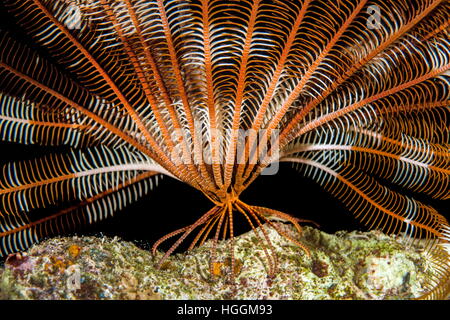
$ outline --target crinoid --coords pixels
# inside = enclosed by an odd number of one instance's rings
[[[22,250],[43,237],[64,232],[81,224],[97,222],[149,192],[158,174],[168,175],[198,189],[213,202],[212,208],[191,225],[172,232],[154,245],[154,250],[164,241],[179,236],[160,263],[196,229],[200,231],[193,240],[191,248],[212,236],[211,267],[215,260],[215,243],[223,236],[231,239],[231,271],[235,262],[233,255],[234,222],[236,215],[242,215],[259,236],[266,255],[269,274],[275,275],[277,260],[266,228],[276,228],[270,217],[285,219],[301,231],[298,219],[276,210],[249,205],[240,200],[241,193],[261,174],[274,174],[278,161],[294,162],[303,176],[310,177],[339,198],[362,223],[389,233],[404,233],[406,242],[423,239],[433,270],[423,297],[444,297],[450,292],[450,228],[445,218],[431,207],[386,187],[386,182],[439,199],[449,199],[449,8],[447,0],[296,0],[116,0],[3,0],[5,9],[31,41],[24,43],[16,30],[2,29],[0,36],[0,135],[3,140],[21,143],[71,147],[70,154],[55,154],[33,161],[12,163],[3,167],[0,182],[1,215],[0,234],[3,254]],[[70,207],[38,218],[32,213],[38,209],[55,207],[68,202]],[[308,252],[307,248],[278,229],[280,233]]]

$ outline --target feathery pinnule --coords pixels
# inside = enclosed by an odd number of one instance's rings
[[[449,31],[450,3],[440,0],[288,0],[3,0],[3,7],[34,44],[26,43],[14,31],[4,27],[0,32],[0,139],[10,142],[71,147],[68,154],[51,154],[40,159],[5,164],[0,175],[0,246],[2,255],[23,250],[44,237],[62,233],[103,219],[147,194],[161,175],[167,175],[200,190],[213,203],[212,208],[191,225],[172,232],[155,243],[153,251],[164,241],[179,237],[160,260],[159,265],[195,230],[199,230],[189,248],[202,244],[212,236],[210,272],[214,275],[217,242],[223,238],[231,238],[231,281],[234,277],[234,223],[236,215],[242,215],[260,239],[267,261],[269,275],[276,276],[278,261],[266,228],[273,228],[309,254],[308,248],[279,229],[272,219],[280,219],[292,223],[301,233],[300,220],[277,210],[249,205],[240,200],[241,193],[259,176],[278,162],[292,162],[303,176],[309,177],[340,199],[361,223],[388,233],[403,233],[406,244],[422,239],[434,272],[425,285],[423,298],[443,298],[450,294],[450,228],[447,220],[432,207],[389,188],[385,182],[437,199],[449,199],[450,161],[449,145],[450,67]],[[44,208],[50,210],[49,216],[32,220],[32,211]],[[68,203],[67,209],[51,211],[63,203]]]

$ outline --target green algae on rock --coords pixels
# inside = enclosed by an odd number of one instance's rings
[[[155,257],[131,243],[114,238],[80,237],[70,237],[50,239],[34,246],[25,254],[10,257],[0,272],[0,298],[5,299],[408,299],[420,296],[427,269],[427,260],[419,247],[404,247],[397,238],[388,236],[376,231],[366,233],[358,232],[341,232],[331,235],[306,226],[300,238],[292,226],[278,223],[279,228],[308,246],[311,252],[310,258],[302,250],[267,226],[266,229],[278,257],[278,275],[272,279],[268,277],[265,253],[261,246],[254,246],[259,239],[252,231],[235,238],[236,280],[234,285],[228,281],[230,265],[228,254],[229,241],[221,241],[217,248],[217,262],[214,267],[216,276],[212,278],[209,272],[210,241],[191,251],[171,256],[159,271],[154,266],[163,253],[159,251]]]

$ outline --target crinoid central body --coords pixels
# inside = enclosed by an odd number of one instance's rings
[[[153,249],[169,238],[178,237],[159,263],[172,253],[179,244],[196,231],[191,248],[212,236],[211,267],[215,261],[215,245],[220,237],[231,238],[231,260],[234,265],[234,220],[240,214],[258,235],[266,255],[269,275],[275,274],[277,262],[266,229],[276,227],[271,218],[286,220],[301,231],[298,219],[278,211],[243,203],[239,196],[261,174],[276,174],[278,162],[292,162],[301,174],[312,179],[339,198],[361,223],[388,233],[403,233],[406,243],[423,239],[433,272],[425,286],[424,298],[444,297],[450,293],[450,230],[447,220],[432,207],[416,199],[417,192],[442,201],[449,198],[449,100],[450,96],[449,1],[438,0],[113,0],[3,0],[1,6],[13,23],[0,29],[0,136],[3,141],[71,148],[69,154],[60,151],[36,160],[5,164],[0,175],[0,233],[2,254],[23,250],[43,238],[103,219],[143,196],[152,188],[158,175],[167,175],[200,190],[212,203],[212,208],[191,225],[172,232],[157,242]],[[277,229],[307,253],[308,249],[296,240]],[[405,189],[405,194],[389,189],[390,184]],[[34,212],[44,209],[51,211],[45,216]],[[63,203],[68,203],[67,209],[57,210]]]

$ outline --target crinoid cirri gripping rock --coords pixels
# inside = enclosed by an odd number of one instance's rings
[[[0,28],[0,137],[2,141],[55,147],[53,153],[38,159],[3,164],[0,176],[0,242],[2,255],[19,252],[46,237],[62,234],[79,226],[100,221],[147,194],[162,174],[193,187],[211,201],[211,209],[187,226],[171,233],[155,243],[152,251],[162,269],[175,249],[185,240],[191,240],[190,250],[209,241],[208,269],[212,279],[220,275],[218,240],[229,239],[229,281],[236,284],[240,264],[237,255],[243,249],[235,237],[235,218],[245,220],[258,238],[251,250],[262,250],[266,271],[272,281],[283,277],[281,255],[271,237],[275,231],[313,259],[310,247],[273,221],[290,222],[301,234],[300,218],[278,210],[243,202],[241,194],[262,174],[276,174],[278,162],[291,162],[298,168],[299,176],[310,178],[340,199],[362,224],[389,234],[403,234],[404,244],[412,246],[421,241],[429,262],[421,298],[444,298],[450,293],[450,229],[446,218],[426,202],[426,197],[442,200],[449,199],[449,70],[449,1],[440,0],[177,0],[2,0],[1,9],[12,23]],[[157,254],[160,243],[177,239],[161,257]],[[387,286],[379,276],[370,280],[374,289]],[[328,269],[320,262],[311,268],[325,277]],[[383,268],[386,262],[373,261]]]
[[[279,259],[279,275],[273,278],[267,277],[267,267],[264,261],[264,250],[259,246],[255,246],[260,240],[253,230],[235,238],[235,283],[229,282],[231,263],[228,253],[231,240],[221,241],[216,246],[217,253],[214,268],[215,280],[211,279],[208,265],[210,253],[211,240],[187,253],[179,253],[168,258],[160,269],[155,268],[152,260],[157,261],[164,253],[159,251],[155,257],[132,244],[118,239],[89,237],[54,238],[33,246],[25,255],[9,257],[4,270],[0,270],[0,298],[15,299],[212,299],[402,299],[417,298],[423,294],[427,277],[431,271],[428,267],[430,261],[419,243],[408,247],[402,244],[399,237],[389,237],[378,231],[367,232],[340,232],[335,235],[327,234],[311,227],[305,227],[300,238],[295,227],[276,222],[277,228],[308,246],[310,253],[310,258],[297,246],[266,224],[268,236]]]

